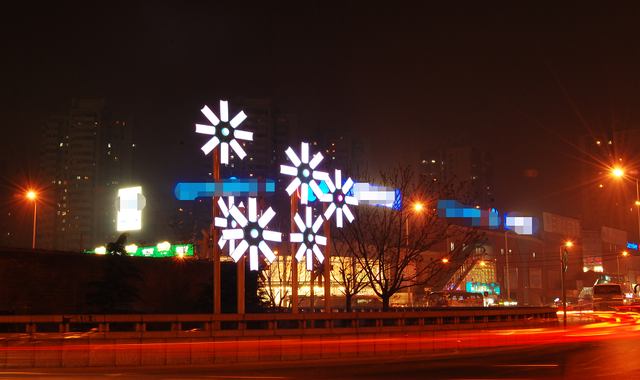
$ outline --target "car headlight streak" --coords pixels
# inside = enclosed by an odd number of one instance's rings
[[[290,197],[299,186],[301,190],[300,196],[302,204],[308,204],[308,188],[310,187],[319,200],[324,194],[316,181],[325,181],[330,180],[328,173],[322,172],[315,169],[323,159],[322,153],[317,153],[310,161],[309,152],[309,143],[302,143],[301,148],[301,154],[300,159],[290,146],[285,152],[289,159],[296,166],[281,165],[281,174],[289,175],[295,177],[286,189]]]
[[[317,234],[324,221],[320,216],[316,218],[315,222],[313,221],[312,208],[308,206],[306,208],[306,216],[305,223],[297,212],[294,218],[295,224],[301,232],[299,233],[290,233],[290,241],[293,243],[301,243],[295,257],[298,262],[301,262],[303,256],[306,254],[306,267],[308,271],[313,271],[313,258],[314,254],[321,264],[324,260],[324,256],[317,245],[327,246],[327,238]]]
[[[221,146],[220,162],[223,164],[229,164],[229,145],[242,160],[247,155],[236,139],[252,141],[254,133],[235,129],[248,117],[243,111],[239,112],[230,122],[228,119],[228,101],[220,100],[220,119],[205,105],[201,111],[213,125],[208,125],[196,124],[196,133],[204,134],[213,136],[201,149],[205,154],[209,154],[213,149],[219,145]]]
[[[249,249],[250,259],[250,268],[253,272],[258,270],[258,251],[259,249],[271,264],[276,257],[265,241],[277,242],[281,242],[281,233],[264,229],[276,214],[271,207],[265,211],[263,215],[259,218],[257,216],[257,202],[256,198],[248,197],[248,219],[235,205],[228,211],[241,228],[229,229],[222,230],[223,239],[228,240],[242,240],[234,250],[229,254],[236,263],[244,255],[247,249]]]
[[[324,214],[326,220],[330,219],[334,212],[336,213],[336,224],[338,228],[343,228],[343,213],[351,224],[355,218],[348,207],[348,205],[358,205],[358,201],[355,197],[347,195],[351,189],[354,183],[351,178],[348,178],[344,185],[342,184],[341,171],[336,169],[335,172],[335,186],[330,180],[325,180],[325,182],[329,188],[330,193],[324,194],[320,200],[322,202],[331,202]]]

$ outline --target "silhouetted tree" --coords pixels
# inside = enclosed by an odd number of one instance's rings
[[[141,271],[132,264],[131,258],[126,255],[125,247],[128,235],[130,234],[126,233],[121,234],[117,241],[108,243],[106,247],[106,266],[104,274],[100,279],[92,282],[88,285],[91,290],[87,295],[87,305],[98,308],[98,312],[105,313],[124,313],[133,311],[133,303],[141,300],[140,294],[140,289],[133,283],[138,282],[143,282]]]

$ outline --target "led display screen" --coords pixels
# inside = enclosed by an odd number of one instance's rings
[[[160,247],[143,247],[127,246],[127,256],[144,257],[178,257],[193,256],[194,254],[193,244],[177,245],[162,245],[161,243]],[[83,251],[87,253],[104,254],[102,247],[92,251]]]
[[[146,200],[141,191],[141,187],[133,187],[129,188],[119,189],[115,205],[117,212],[117,231],[126,231],[141,230],[141,212],[146,204]]]

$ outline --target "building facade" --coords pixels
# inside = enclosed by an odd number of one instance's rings
[[[43,180],[50,186],[45,197],[49,207],[41,207],[38,213],[37,248],[61,251],[79,251],[101,245],[117,237],[115,203],[118,188],[130,186],[134,178],[136,149],[132,122],[115,118],[109,112],[106,99],[73,99],[71,108],[68,115],[50,117],[41,130],[40,167]]]
[[[494,206],[493,185],[493,171],[492,156],[485,152],[480,151],[475,148],[468,146],[459,146],[442,149],[421,150],[419,154],[419,161],[420,175],[426,177],[430,180],[453,180],[455,184],[464,181],[469,184],[473,196],[473,200],[470,206],[476,206],[483,209],[489,209]]]

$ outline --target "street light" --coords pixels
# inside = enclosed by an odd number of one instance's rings
[[[36,193],[32,191],[31,191],[27,193],[27,197],[33,201],[34,205],[34,211],[33,215],[34,219],[33,224],[33,232],[32,249],[35,249],[36,229],[36,211],[37,204],[36,197]]]
[[[640,238],[640,193],[639,180],[636,176],[636,178],[634,178],[636,183],[636,201],[635,201],[637,213],[638,222],[638,226],[639,240]],[[614,169],[613,171],[613,175],[620,177],[624,176],[624,172],[622,170],[618,169]]]
[[[619,257],[622,256],[626,257],[629,254],[625,251],[623,251],[622,254],[616,256],[617,264],[617,274],[618,284],[622,284],[620,274]]]
[[[407,243],[407,248],[409,245],[409,216],[407,213],[406,221],[407,229],[406,227]],[[422,209],[422,205],[418,203],[414,205],[414,209],[415,211],[419,211]]]
[[[406,222],[406,231],[407,237],[406,235],[407,248],[407,252],[409,249],[409,216],[407,213]],[[413,306],[413,299],[411,291],[411,286],[409,286],[408,289],[408,297],[411,303],[411,306]],[[422,208],[422,204],[418,203],[414,205],[414,211],[418,211],[419,212]]]
[[[505,240],[505,246],[506,268],[506,273],[507,297],[507,301],[510,305],[511,304],[510,291],[510,278],[509,259],[508,240],[507,233],[513,230],[510,230],[505,228],[505,234],[504,232]]]

